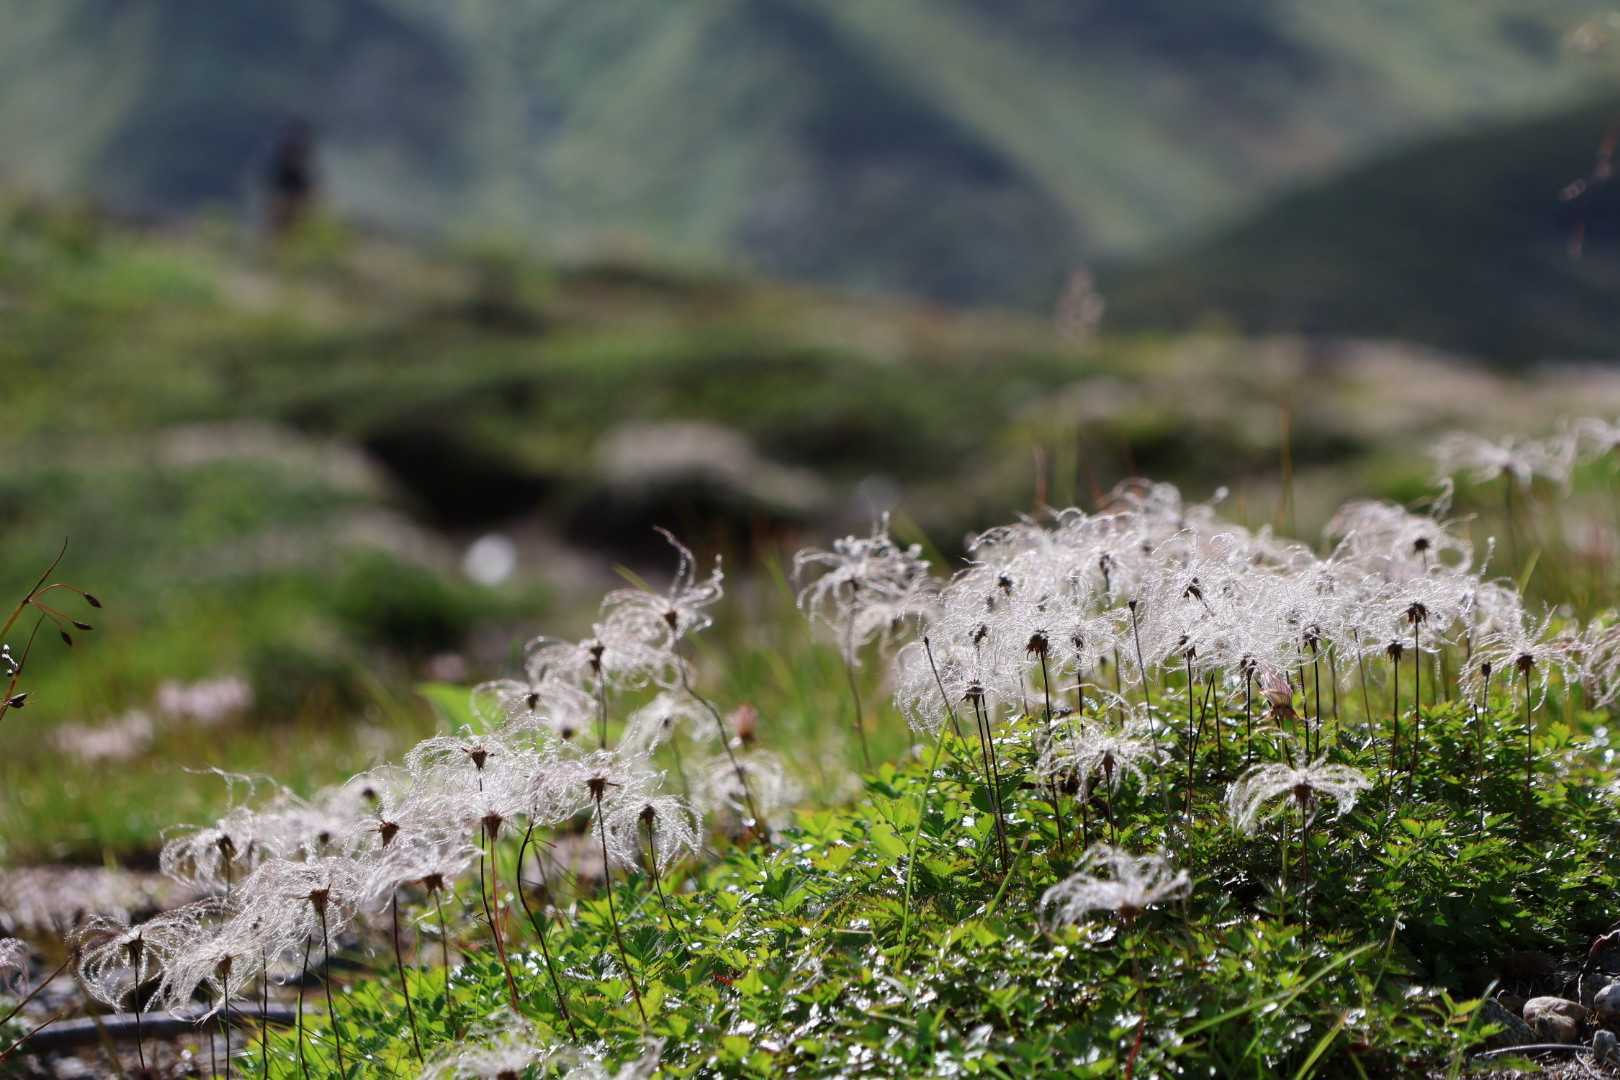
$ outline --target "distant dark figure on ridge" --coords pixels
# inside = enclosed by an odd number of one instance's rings
[[[314,201],[317,185],[313,131],[307,121],[295,120],[283,131],[272,153],[265,179],[268,196],[268,226],[272,237],[284,236],[295,228],[305,217]]]

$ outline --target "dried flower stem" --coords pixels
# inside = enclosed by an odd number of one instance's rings
[[[295,1017],[296,1029],[297,1058],[300,1077],[308,1077],[305,1061],[304,1040],[304,1026],[303,1022],[305,989],[308,977],[308,967],[309,957],[312,947],[312,938],[306,936],[306,947],[302,964],[302,973],[299,983],[297,1002],[297,1011]]]
[[[460,1030],[457,1013],[451,991],[451,982],[449,948],[449,930],[444,915],[440,888],[430,888],[434,900],[440,935],[442,967],[444,979],[446,1007],[450,1022],[450,1029],[456,1038],[460,1038]]]
[[[269,1007],[269,970],[268,949],[261,949],[260,997],[261,1011],[260,1017],[261,1059],[261,1073],[268,1077],[269,1029],[268,1021]]]
[[[530,843],[535,825],[531,821],[520,844],[514,874],[518,897],[540,942],[544,962],[553,985],[559,1010],[569,1028],[571,1038],[578,1042],[578,1037],[549,949],[544,924],[530,907],[523,888],[522,868],[527,847]]]
[[[323,962],[322,979],[330,1023],[332,1027],[339,1074],[347,1073],[344,1062],[341,1028],[336,1017],[331,985],[330,962],[331,957],[330,938],[325,909],[322,905],[317,907],[321,923],[323,946]]]
[[[0,1028],[11,1020],[31,1001],[72,964],[74,958],[70,955],[67,959],[40,982],[25,996],[4,1016],[0,1018]]]
[[[1052,713],[1049,670],[1045,651],[1041,651],[1040,658],[1045,702],[1044,725],[1044,742],[1049,743],[1051,739],[1051,729]],[[1048,782],[1048,790],[1052,807],[1060,852],[1066,852],[1067,847],[1061,806],[1056,779]]]
[[[863,707],[857,679],[852,658],[853,619],[846,621],[845,643],[841,656],[853,702],[854,713],[853,724],[859,739],[865,768],[870,771],[873,766],[864,724]]]
[[[918,819],[913,834],[907,860],[906,885],[903,903],[902,926],[899,946],[904,950],[909,934],[910,908],[917,852],[928,808],[934,777],[943,745],[945,731],[942,724],[938,733],[930,762],[923,792],[919,800]]]
[[[766,834],[766,827],[755,803],[744,772],[733,751],[723,718],[713,704],[693,688],[685,663],[680,663],[677,653],[677,666],[680,671],[683,689],[710,714],[716,725],[718,736],[741,789],[755,828],[762,836]]]
[[[2,1063],[39,1032],[62,1017],[68,1011],[63,1008],[31,1029],[0,1052],[0,1063]]]
[[[414,1052],[419,1063],[424,1060],[420,1045],[416,1020],[409,990],[405,966],[403,960],[400,939],[398,903],[398,894],[396,890],[391,897],[392,939],[396,960],[396,967],[410,1027]]]
[[[685,938],[677,926],[666,895],[662,887],[660,869],[659,871],[654,831],[655,823],[653,816],[643,817],[647,830],[648,863],[658,897],[670,929],[682,943],[686,944]]]
[[[494,842],[493,829],[481,821],[480,826],[479,886],[480,898],[490,930],[491,937],[506,980],[510,1004],[514,1012],[519,1012],[517,988],[499,930],[498,923],[485,887],[484,865],[486,852],[486,840],[489,853],[491,888],[493,892],[495,877],[493,851]],[[495,903],[498,909],[498,896]]]
[[[978,694],[973,700],[985,770],[989,784],[992,809],[995,816],[997,838],[1003,873],[1009,872],[1011,863],[1007,844],[1001,783],[993,736],[988,715],[983,703],[982,694]]]
[[[617,918],[611,876],[611,864],[606,837],[606,825],[600,788],[594,794],[597,811],[597,824],[604,865],[604,887],[607,897],[615,940],[618,946],[627,981],[644,1026],[648,1022],[640,990],[636,982]]]

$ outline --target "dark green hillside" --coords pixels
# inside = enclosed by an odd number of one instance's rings
[[[1620,189],[1597,183],[1576,200],[1560,198],[1567,185],[1591,173],[1600,142],[1620,116],[1620,103],[1607,103],[1414,147],[1317,187],[1305,189],[1189,250],[1123,273],[1106,285],[1115,326],[1183,327],[1214,319],[1248,330],[1405,339],[1511,362],[1612,357],[1620,353]],[[1579,258],[1571,248],[1581,238]]]
[[[1325,176],[1397,141],[1569,102],[1613,71],[1607,54],[1580,55],[1563,44],[1571,29],[1606,9],[1588,0],[1558,0],[1527,9],[1504,0],[1449,0],[1370,11],[1360,5],[1299,5],[1270,0],[1204,6],[1133,0],[895,0],[864,5],[805,0],[454,5],[421,0],[259,3],[0,0],[1,147],[0,181],[49,194],[85,194],[140,213],[252,208],[253,181],[276,137],[295,116],[315,125],[329,200],[344,216],[442,235],[512,234],[552,252],[606,247],[744,265],[770,273],[962,301],[1047,305],[1072,265],[1163,249],[1303,178]]]

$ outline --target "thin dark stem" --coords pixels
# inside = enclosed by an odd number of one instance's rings
[[[1525,800],[1527,814],[1532,805],[1533,771],[1533,729],[1530,703],[1529,672],[1522,672],[1524,721],[1526,744]]]
[[[1140,639],[1136,603],[1132,601],[1129,605],[1136,654],[1143,685],[1144,699],[1151,717],[1153,710],[1150,687],[1145,665]]]
[[[2,1028],[42,991],[68,968],[74,959],[70,956],[49,975],[39,983],[25,996],[4,1016],[0,1018],[0,1028]]]
[[[135,1037],[137,1048],[138,1061],[141,1071],[145,1073],[147,1068],[144,1058],[144,1043],[141,1026],[141,1019],[143,1008],[143,1004],[141,991],[142,985],[140,965],[137,965],[133,995]]]
[[[668,744],[672,754],[677,775],[683,795],[690,799],[691,793],[690,786],[685,772],[681,754],[679,748],[678,732],[670,737]]]
[[[1002,860],[1003,874],[1010,870],[1010,857],[1007,844],[1001,781],[991,725],[987,711],[984,707],[982,697],[975,697],[974,702],[976,716],[979,726],[982,750],[985,756],[987,772],[990,780],[991,800],[996,819],[998,844]]]
[[[267,1019],[269,1012],[269,966],[267,949],[261,949],[261,959],[262,965],[260,998],[261,1008],[260,1020],[261,1054],[261,1073],[268,1077],[269,1032]]]
[[[222,993],[224,1016],[224,1045],[225,1075],[226,1080],[230,1080],[232,1051],[231,1042],[231,1011],[229,991],[229,978],[228,973],[222,979]]]
[[[299,983],[296,1014],[295,1018],[298,1068],[301,1077],[307,1077],[304,1046],[303,1025],[305,990],[308,977],[308,965],[313,939],[306,935],[306,948],[302,964],[302,972]]]
[[[596,682],[596,694],[598,706],[599,722],[599,738],[601,748],[605,750],[608,745],[608,720],[605,681],[605,677],[599,673]]]
[[[322,977],[329,1017],[333,1032],[339,1075],[347,1074],[344,1060],[341,1028],[336,1018],[331,986],[330,967],[330,943],[326,915],[323,907],[319,912],[321,922],[323,941],[323,966]]]
[[[858,737],[862,753],[864,766],[869,772],[873,766],[864,725],[863,706],[849,644],[853,626],[851,621],[846,632],[846,643],[841,655],[854,708],[853,725]]]
[[[617,917],[611,878],[611,863],[606,842],[605,821],[600,793],[595,798],[597,809],[597,825],[604,863],[604,884],[610,911],[610,918],[626,976],[644,1026],[647,1022],[647,1017],[638,985],[631,967]]]
[[[441,890],[436,888],[431,890],[434,900],[440,935],[442,967],[445,990],[446,1009],[450,1022],[449,1026],[456,1038],[460,1039],[460,1029],[454,1001],[451,991],[451,970],[448,939],[449,933],[442,906]]]
[[[1400,667],[1398,659],[1392,658],[1392,743],[1390,757],[1391,764],[1390,768],[1392,785],[1395,771],[1399,768],[1400,756],[1399,695],[1399,671]]]
[[[1335,740],[1336,749],[1341,746],[1341,725],[1339,703],[1339,683],[1336,667],[1336,646],[1329,649],[1327,656],[1330,676],[1332,718],[1334,722]]]
[[[1194,718],[1194,682],[1192,662],[1192,653],[1190,649],[1185,653],[1186,671],[1187,722],[1187,777],[1186,816],[1190,822],[1192,814],[1192,807],[1197,737]]]
[[[1301,847],[1301,898],[1302,920],[1308,927],[1310,922],[1311,876],[1310,849],[1309,845],[1310,833],[1310,814],[1307,806],[1302,806]]]
[[[1251,765],[1253,760],[1252,725],[1252,693],[1253,669],[1245,665],[1245,766]]]
[[[764,822],[753,799],[745,774],[731,747],[724,721],[716,708],[702,695],[693,688],[686,666],[677,655],[677,666],[680,671],[683,687],[688,694],[702,705],[715,722],[720,741],[742,791],[755,829],[766,835]]]
[[[1409,774],[1408,787],[1415,785],[1415,775],[1421,751],[1421,662],[1420,635],[1421,623],[1414,620],[1413,624],[1414,646],[1414,717],[1410,753]]]
[[[1313,684],[1314,688],[1315,738],[1315,755],[1320,756],[1323,725],[1320,672],[1320,659],[1318,649],[1313,645],[1312,650]]]
[[[1120,654],[1117,645],[1112,649],[1116,695],[1115,702],[1123,701],[1122,676],[1120,666]],[[1115,704],[1115,717],[1117,723],[1121,720],[1119,705]]]
[[[1048,781],[1048,786],[1060,852],[1066,852],[1066,839],[1057,783],[1055,778]],[[1046,656],[1043,651],[1040,656],[1045,703],[1044,726],[1044,742],[1049,745],[1051,740],[1051,730],[1052,712],[1050,686],[1050,679]]]
[[[571,1037],[577,1042],[578,1038],[549,949],[544,924],[530,907],[523,888],[522,869],[526,851],[532,837],[535,825],[531,821],[520,844],[515,872],[517,895],[540,942],[544,962],[553,985],[559,1010],[569,1028]]]
[[[932,652],[930,639],[924,635],[923,640],[925,652],[930,662],[931,670],[935,678],[937,686],[941,694],[943,704],[957,738],[962,738],[961,730],[949,696],[946,692]]]
[[[67,1010],[63,1009],[52,1015],[28,1031],[15,1041],[0,1051],[0,1063],[4,1062],[13,1053],[25,1044],[35,1035],[62,1017]]]
[[[651,818],[646,818],[647,830],[648,860],[656,891],[670,929],[682,943],[686,944],[684,936],[677,926],[666,895],[662,887],[654,835],[655,821]]]
[[[1382,767],[1377,748],[1376,729],[1371,708],[1366,675],[1365,659],[1358,640],[1356,652],[1360,683],[1363,697],[1365,718],[1372,735],[1370,741],[1375,763],[1375,767],[1382,771]]]
[[[409,990],[405,966],[403,960],[400,938],[398,903],[398,895],[396,890],[391,899],[392,938],[400,984],[412,1036],[413,1049],[419,1062],[424,1061],[419,1039],[416,1020]]]
[[[486,838],[490,849],[491,874],[491,889],[494,884],[493,836],[489,836],[490,830],[480,823],[479,889],[480,898],[490,930],[491,937],[504,973],[509,996],[509,1002],[514,1012],[519,1012],[518,994],[515,982],[497,924],[485,887],[485,875],[484,870]]]

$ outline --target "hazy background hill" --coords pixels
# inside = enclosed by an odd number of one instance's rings
[[[384,225],[439,234],[520,236],[551,253],[606,246],[660,256],[732,262],[775,274],[973,302],[1050,303],[1073,265],[1171,251],[1289,189],[1424,137],[1576,102],[1607,77],[1613,61],[1570,48],[1571,33],[1606,10],[1595,2],[1466,0],[1340,5],[1254,0],[1192,5],[1161,0],[886,0],[880,3],[737,0],[445,4],[430,0],[293,0],[245,5],[203,0],[4,0],[0,108],[0,179],[47,193],[87,193],[125,210],[171,212],[244,205],[276,133],[295,116],[316,124],[329,197],[340,212]]]
[[[1614,316],[1620,291],[1620,190],[1601,173],[1598,152],[1620,125],[1620,98],[1424,141],[1278,198],[1243,220],[1176,251],[1104,277],[1113,328],[1183,329],[1213,323],[1237,330],[1383,338],[1422,343],[1501,362],[1608,360],[1620,355],[1620,321]]]

